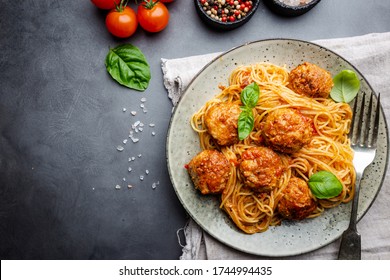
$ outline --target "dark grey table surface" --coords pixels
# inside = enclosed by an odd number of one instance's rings
[[[96,9],[88,0],[12,1],[0,0],[0,83],[1,87],[0,102],[0,259],[178,259],[181,253],[176,231],[185,225],[187,216],[171,185],[166,164],[165,145],[172,107],[163,84],[160,58],[175,58],[226,50],[252,40],[281,37],[309,40],[354,36],[368,33],[390,31],[390,2],[386,0],[323,0],[307,14],[294,18],[285,18],[274,14],[261,2],[259,9],[247,24],[231,32],[217,32],[204,25],[196,14],[192,0],[179,0],[167,5],[171,15],[169,26],[158,34],[149,34],[140,29],[131,38],[120,40],[109,35],[104,24],[106,12]],[[143,93],[120,86],[111,79],[105,70],[104,59],[110,47],[114,47],[121,43],[132,43],[143,51],[151,67],[152,77],[149,88]],[[132,124],[138,120],[145,124],[138,143],[122,143],[128,136]],[[122,152],[116,151],[119,144],[125,148]],[[145,105],[147,113],[142,112],[141,104]],[[130,111],[138,111],[134,117]],[[134,1],[129,5],[135,7]]]

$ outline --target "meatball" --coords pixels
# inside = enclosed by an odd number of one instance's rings
[[[286,187],[282,192],[283,196],[280,200],[278,204],[278,211],[284,218],[294,220],[301,220],[309,216],[316,208],[316,203],[311,196],[311,192],[306,182],[302,179],[296,177],[292,177]]]
[[[277,151],[284,153],[294,153],[310,142],[312,137],[313,130],[312,121],[310,118],[306,117],[297,110],[289,108],[283,108],[270,112],[261,126],[262,133],[265,143]]]
[[[288,79],[288,83],[287,87],[299,94],[304,95],[311,97],[328,98],[333,86],[333,80],[331,74],[327,71],[314,64],[305,62],[292,70],[289,75]]]
[[[230,166],[229,162],[223,153],[215,150],[204,150],[198,154],[189,162],[188,167],[188,172],[194,184],[196,189],[199,189],[202,194],[216,194],[221,193],[225,188],[229,178],[230,172]]]
[[[216,104],[209,108],[205,114],[205,124],[208,131],[218,144],[222,146],[227,146],[235,144],[239,142],[237,128],[238,124],[238,120],[241,110],[239,105],[228,102],[222,102]]]
[[[266,147],[254,147],[248,149],[242,153],[241,158],[239,169],[242,176],[244,180],[245,185],[259,192],[268,192],[277,186],[279,180],[281,176],[285,169],[285,167],[279,155],[272,150]]]

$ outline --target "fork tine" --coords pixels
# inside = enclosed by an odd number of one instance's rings
[[[377,140],[378,136],[379,120],[380,110],[380,92],[377,97],[375,116],[374,124],[373,128],[372,137],[370,145],[370,147],[376,147]]]
[[[371,92],[370,97],[369,104],[367,108],[368,109],[366,118],[366,120],[367,118],[362,141],[361,146],[368,146],[369,144],[369,140],[372,140],[369,133],[371,131],[372,133],[372,122],[373,124],[372,113],[371,115],[373,108],[373,98],[374,94],[372,93]]]
[[[355,100],[353,110],[352,117],[353,117],[349,133],[351,141],[351,144],[354,145],[356,144],[356,138],[354,136],[355,130],[355,126],[358,122],[359,123],[357,119],[358,105],[358,96]]]
[[[361,145],[361,141],[362,135],[364,132],[364,131],[362,132],[363,127],[363,123],[365,108],[365,93],[363,93],[363,95],[362,99],[360,103],[360,112],[359,117],[355,116],[354,118],[354,122],[358,121],[357,122],[357,129],[356,142],[351,144],[354,144]],[[357,118],[359,119],[356,119]]]

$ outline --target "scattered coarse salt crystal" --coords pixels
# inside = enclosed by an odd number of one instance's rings
[[[119,144],[116,148],[119,152],[120,150],[120,152],[124,150],[124,147],[120,145]]]
[[[128,186],[128,189],[131,189],[133,186],[130,184],[128,184],[127,188]]]
[[[135,127],[137,127],[141,122],[140,121],[136,121],[133,125]]]
[[[125,112],[128,110],[125,108],[123,108],[122,111]]]
[[[126,144],[128,140],[126,139],[124,139],[123,142],[123,144]]]
[[[132,138],[133,143],[136,143],[140,140],[138,138]]]
[[[125,182],[126,180],[125,176],[122,180]]]
[[[132,168],[130,166],[128,169],[128,172],[131,172],[132,170]]]
[[[142,102],[146,102],[148,100],[144,97],[139,100]]]
[[[156,189],[159,184],[159,181],[155,182],[153,182],[152,187],[152,189]]]
[[[141,127],[137,130],[140,132],[144,131],[143,130],[143,128]]]
[[[155,136],[156,134],[153,130],[151,133],[152,136]]]
[[[146,108],[144,108],[143,111],[145,114],[148,112]]]
[[[144,104],[140,104],[140,107],[143,108],[146,106]]]
[[[132,161],[136,160],[135,159],[135,157],[131,157]]]
[[[121,188],[121,186],[120,185],[116,185],[115,188],[116,190],[120,190]]]
[[[145,174],[149,175],[147,174],[149,174],[149,170],[145,170]]]
[[[142,175],[141,174],[139,178],[142,182],[144,180],[144,176]]]
[[[142,154],[138,154],[138,158],[141,158],[142,156]]]
[[[155,127],[155,124],[154,123],[150,123],[149,126],[150,127]]]
[[[131,115],[135,116],[137,113],[136,111],[131,111]]]
[[[139,126],[142,127],[144,127],[144,123],[140,122]]]

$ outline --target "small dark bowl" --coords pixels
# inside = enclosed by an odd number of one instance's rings
[[[223,22],[216,20],[212,18],[208,15],[206,13],[203,9],[201,4],[198,0],[194,0],[196,10],[198,14],[205,23],[211,27],[216,29],[219,30],[225,31],[234,29],[241,26],[242,25],[249,21],[250,19],[256,11],[259,5],[260,0],[252,0],[253,4],[252,5],[252,10],[248,12],[246,16],[241,19],[237,20],[233,22]]]
[[[309,11],[310,10],[322,0],[314,0],[308,4],[296,6],[291,6],[283,3],[278,0],[263,0],[264,3],[274,12],[283,16],[285,16],[292,17],[301,15]]]

